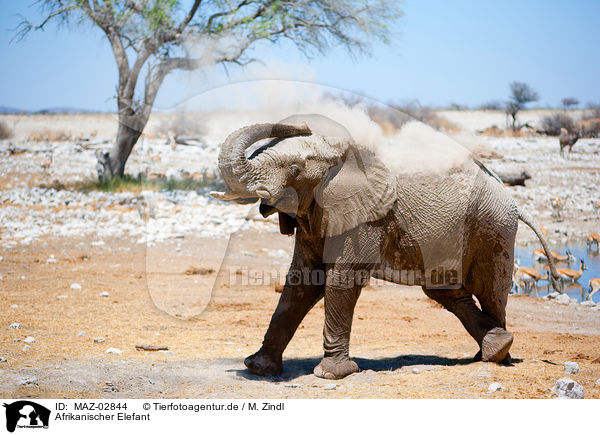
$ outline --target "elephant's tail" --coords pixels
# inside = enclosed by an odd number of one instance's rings
[[[546,241],[538,226],[532,217],[520,208],[517,208],[518,212],[518,218],[522,221],[533,230],[540,241],[547,257],[550,270],[550,280],[553,288],[560,293],[563,293],[563,284],[559,276],[555,267],[554,261],[551,255]]]

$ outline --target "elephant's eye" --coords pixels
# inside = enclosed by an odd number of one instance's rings
[[[297,177],[298,176],[300,172],[300,168],[297,165],[293,164],[290,166],[290,170],[293,177]]]

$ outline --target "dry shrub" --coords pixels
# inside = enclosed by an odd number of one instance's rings
[[[403,125],[410,121],[411,117],[405,113],[390,107],[384,106],[370,106],[368,110],[369,117],[381,127],[384,136],[391,136],[396,134],[401,129]]]
[[[415,120],[425,123],[438,130],[449,133],[457,133],[460,129],[454,124],[445,118],[438,115],[434,109],[428,107],[422,106],[417,102],[411,102],[397,106],[372,106],[368,108],[368,113],[372,120],[380,125],[384,135],[388,136],[396,134],[407,122]]]
[[[5,122],[1,121],[0,122],[0,140],[10,138],[12,135],[12,131]]]
[[[593,138],[600,137],[600,106],[595,105],[591,105],[590,110],[586,113],[584,115],[579,123],[583,131],[583,136],[586,137]]]
[[[552,115],[546,116],[542,119],[542,131],[547,135],[552,136],[556,136],[560,135],[561,129],[564,128],[570,132],[575,132],[577,129],[576,125],[572,118],[568,115],[564,113],[557,113]]]
[[[590,138],[596,138],[600,137],[600,115],[599,117],[580,120],[579,124],[583,133],[583,137]]]
[[[492,100],[482,104],[477,108],[480,110],[503,110],[505,105],[501,102],[496,100]]]
[[[484,135],[488,136],[499,137],[504,136],[504,130],[495,125],[491,125],[493,126],[487,128],[483,130],[478,131],[478,133]]]
[[[457,133],[461,130],[457,126],[444,117],[439,116],[437,112],[432,108],[420,104],[418,100],[415,100],[395,107],[395,111],[400,111],[408,115],[409,119],[420,121],[438,130],[449,133]]]
[[[60,130],[56,131],[46,129],[32,132],[28,137],[28,140],[32,141],[41,142],[62,142],[66,141],[71,140],[71,136],[65,132]]]
[[[493,125],[483,130],[478,130],[477,133],[482,135],[496,137],[531,137],[537,135],[537,131],[533,128],[529,126],[523,126],[519,129],[514,131],[510,128],[502,129],[495,125]]]

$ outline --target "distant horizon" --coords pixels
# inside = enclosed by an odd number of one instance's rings
[[[5,115],[57,115],[80,114],[117,114],[117,110],[102,110],[68,107],[45,107],[37,109],[29,110],[4,105],[0,105],[0,116]],[[595,105],[591,107],[581,107],[569,108],[559,107],[537,106],[533,105],[522,110],[519,112],[538,111],[553,111],[584,112],[599,109],[600,105]],[[476,111],[497,112],[506,113],[503,108],[497,109],[491,109],[476,107],[425,106],[420,107],[438,111]],[[178,108],[170,109],[166,109],[154,108],[153,112],[160,113],[193,112],[204,112],[217,110],[224,111],[229,110],[224,108],[210,109],[182,109]],[[406,107],[401,106],[393,106],[389,106],[401,111]],[[231,108],[230,111],[245,110],[251,110],[242,108]]]

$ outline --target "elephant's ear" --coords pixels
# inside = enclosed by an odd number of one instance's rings
[[[387,167],[370,151],[349,147],[336,165],[330,168],[319,185],[315,188],[315,198],[317,203],[322,209],[321,236],[335,236],[354,228],[363,223],[383,218],[390,210],[396,199],[396,179]]]

